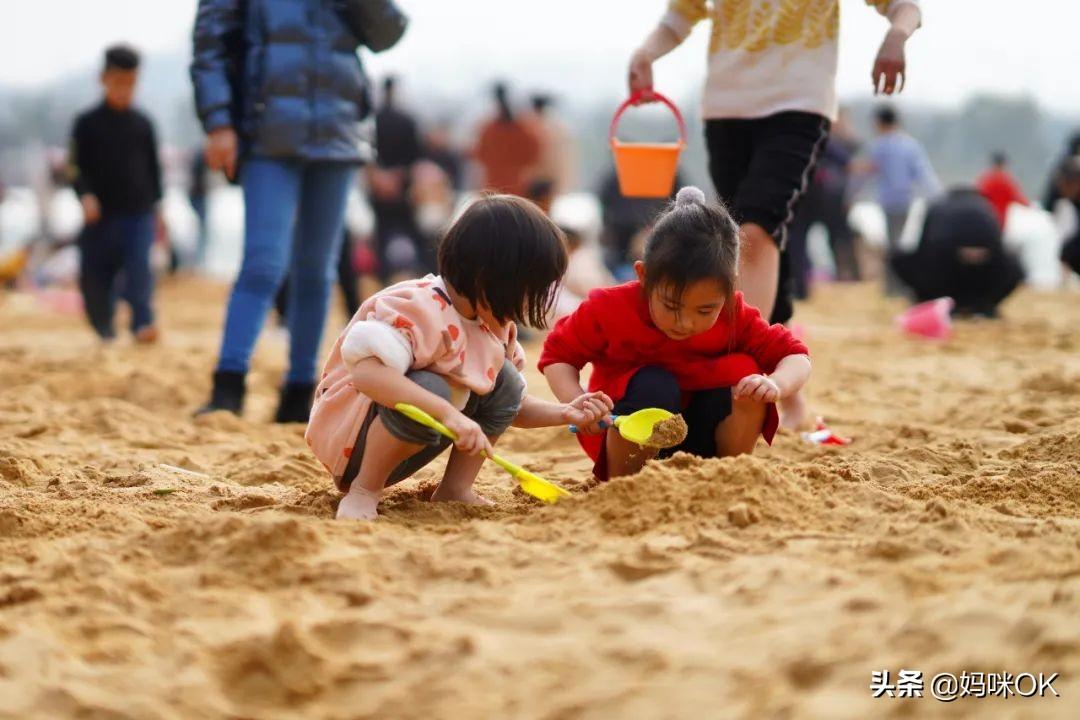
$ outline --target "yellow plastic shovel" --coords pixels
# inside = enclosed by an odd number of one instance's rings
[[[658,408],[646,408],[624,416],[614,416],[614,425],[624,439],[642,446],[647,445],[652,437],[655,425],[659,423],[674,417],[674,413]],[[577,426],[570,425],[571,432],[577,432]]]
[[[495,454],[483,454],[517,479],[522,490],[527,494],[549,504],[557,502],[560,498],[571,495],[568,491],[555,484],[550,482]],[[435,430],[446,437],[456,442],[456,435],[447,427],[424,411],[417,407],[406,403],[397,403],[395,409],[415,421]]]

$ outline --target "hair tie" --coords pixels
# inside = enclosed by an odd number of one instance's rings
[[[678,191],[675,200],[675,205],[680,207],[698,204],[705,205],[707,201],[706,197],[703,191],[697,187],[693,186],[685,186]]]

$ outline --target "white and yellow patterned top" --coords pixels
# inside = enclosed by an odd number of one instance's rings
[[[712,23],[708,71],[703,99],[705,118],[762,117],[788,110],[812,112],[834,119],[837,108],[835,84],[838,50],[839,0],[670,0],[667,12],[662,21],[682,42],[696,23],[710,18]],[[886,17],[899,5],[906,3],[918,5],[918,0],[864,0]]]

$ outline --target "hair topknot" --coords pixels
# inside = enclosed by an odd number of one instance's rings
[[[706,195],[702,190],[695,186],[685,186],[678,191],[675,200],[675,206],[682,206],[698,204],[703,205],[707,203]]]

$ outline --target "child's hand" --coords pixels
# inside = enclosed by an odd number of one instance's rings
[[[563,419],[565,423],[577,425],[579,433],[588,434],[596,434],[604,430],[599,425],[600,421],[606,420],[609,427],[611,423],[610,414],[613,407],[613,403],[609,396],[602,392],[592,392],[581,395],[565,405],[563,411]]]
[[[456,447],[467,454],[474,455],[484,452],[490,456],[493,452],[490,442],[478,424],[458,411],[455,411],[443,420],[443,424],[457,436]]]
[[[733,395],[734,399],[748,399],[766,403],[776,402],[780,397],[780,389],[775,381],[765,375],[755,374],[744,377],[734,389]]]
[[[651,91],[653,87],[652,58],[644,49],[638,49],[631,57],[628,76],[629,89],[631,94],[640,91]],[[643,101],[648,102],[647,96]]]
[[[872,77],[875,95],[881,93],[887,95],[898,93],[903,89],[906,72],[906,67],[904,50],[907,37],[903,33],[890,30],[887,34],[880,48],[872,70]]]

